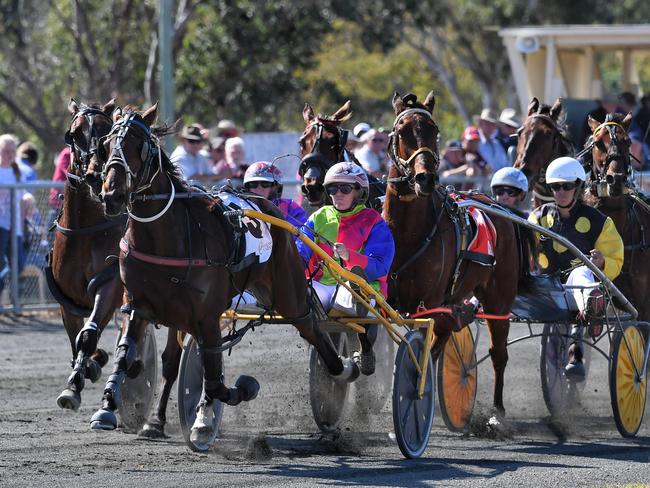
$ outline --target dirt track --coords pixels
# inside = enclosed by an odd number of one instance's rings
[[[316,433],[309,403],[308,348],[290,326],[271,326],[249,333],[226,361],[227,379],[231,384],[240,373],[253,374],[263,387],[256,401],[237,407],[227,407],[222,426],[224,435],[207,454],[192,453],[184,444],[178,421],[174,394],[170,403],[168,434],[170,439],[149,442],[119,429],[114,432],[92,432],[87,421],[99,405],[108,367],[99,383],[86,385],[81,410],[75,413],[58,409],[55,399],[64,386],[69,370],[70,350],[59,318],[37,316],[0,319],[0,486],[166,486],[320,486],[325,485],[384,486],[476,485],[505,486],[601,486],[650,481],[650,421],[646,418],[636,439],[622,439],[616,430],[611,414],[605,359],[595,356],[580,408],[561,426],[549,423],[542,396],[539,377],[539,340],[524,341],[511,347],[506,379],[505,401],[509,421],[507,432],[498,440],[449,433],[436,412],[430,443],[421,460],[404,460],[392,438],[390,401],[379,416],[368,422],[345,422],[340,439],[324,438]],[[479,365],[479,388],[474,416],[481,419],[491,403],[492,371],[489,360]],[[117,330],[111,325],[102,338],[103,348],[112,349]],[[487,348],[487,334],[482,334],[480,352]],[[158,344],[164,344],[164,331],[157,331]],[[522,331],[522,327],[514,325],[512,335]]]

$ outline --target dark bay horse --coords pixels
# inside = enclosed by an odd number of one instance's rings
[[[486,313],[502,316],[509,315],[517,291],[519,278],[527,271],[521,263],[528,262],[528,257],[521,255],[529,249],[521,244],[515,226],[504,218],[491,217],[497,232],[494,265],[485,266],[469,261],[459,261],[455,222],[461,217],[443,188],[439,184],[437,172],[439,161],[437,143],[438,128],[432,117],[435,100],[432,91],[421,104],[413,94],[402,97],[396,92],[392,102],[396,116],[390,148],[393,161],[389,175],[384,214],[395,240],[396,253],[392,268],[392,278],[389,282],[389,299],[404,313],[413,313],[423,308],[428,310],[443,305],[457,305],[472,294],[479,298]],[[491,337],[490,352],[495,374],[493,404],[498,413],[504,413],[503,396],[504,371],[508,360],[507,341],[509,326],[509,319],[489,319],[488,326]],[[432,353],[433,359],[437,358],[453,330],[458,328],[457,317],[436,314],[435,337]],[[477,200],[488,202],[487,196],[471,196]]]
[[[97,348],[99,337],[122,301],[122,286],[119,277],[116,255],[119,240],[123,233],[125,221],[106,219],[102,205],[93,197],[84,179],[90,160],[96,153],[100,139],[110,132],[115,104],[113,99],[102,107],[81,105],[71,100],[67,108],[73,117],[65,139],[71,150],[71,161],[65,186],[62,210],[55,223],[55,235],[46,273],[50,290],[59,303],[64,325],[69,338],[73,357],[73,369],[66,388],[57,399],[57,404],[62,408],[77,410],[81,402],[81,395],[86,377],[97,382],[109,357],[105,351]],[[89,319],[84,323],[84,316]]]
[[[333,165],[342,161],[351,161],[359,164],[353,154],[345,149],[349,132],[340,126],[352,116],[349,100],[331,115],[315,115],[311,106],[306,103],[303,109],[303,116],[306,126],[299,140],[302,160],[299,169],[299,174],[303,180],[301,187],[302,192],[312,207],[318,208],[330,202],[323,185],[326,172]],[[368,205],[381,213],[382,207],[381,197],[385,194],[385,185],[374,177],[368,174],[370,185]]]
[[[551,194],[545,183],[545,174],[547,166],[557,157],[573,155],[573,148],[566,134],[565,128],[561,122],[562,104],[558,98],[552,106],[541,104],[536,97],[529,102],[527,117],[518,132],[517,151],[517,157],[513,166],[523,171],[527,177],[533,194],[533,206],[536,207],[553,199]]]
[[[621,273],[614,283],[638,310],[640,320],[650,320],[650,302],[647,297],[650,281],[650,213],[647,206],[628,184],[631,172],[630,151],[631,142],[627,132],[632,120],[631,114],[607,114],[604,124],[588,116],[588,123],[593,133],[586,146],[591,149],[592,160],[585,192],[585,202],[597,208],[612,219],[625,245],[624,263]]]
[[[212,434],[212,402],[218,400],[233,406],[255,398],[259,389],[257,381],[249,376],[240,376],[233,389],[226,386],[222,374],[222,339],[219,324],[220,317],[240,290],[249,289],[261,304],[285,317],[320,354],[332,375],[345,380],[359,375],[358,366],[349,358],[339,358],[334,348],[318,327],[309,305],[308,290],[302,264],[291,235],[283,229],[270,227],[273,245],[269,260],[238,270],[232,268],[237,253],[236,232],[243,232],[237,223],[229,220],[219,199],[190,194],[178,170],[161,149],[157,138],[167,131],[151,127],[157,115],[157,104],[141,114],[130,109],[114,113],[112,130],[104,145],[107,159],[102,168],[103,183],[100,195],[107,216],[114,217],[128,211],[127,230],[121,242],[120,267],[121,278],[127,290],[131,319],[116,354],[113,373],[106,385],[101,408],[91,419],[93,428],[112,429],[116,428],[115,409],[122,379],[132,360],[135,342],[142,331],[135,317],[144,317],[157,323],[173,326],[192,335],[199,344],[204,368],[204,393],[199,405],[191,436],[193,443],[204,443]],[[264,212],[282,218],[272,203],[260,199],[257,203]],[[97,172],[98,167],[88,169]]]

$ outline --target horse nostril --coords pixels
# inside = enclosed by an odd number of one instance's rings
[[[614,184],[615,180],[614,176],[609,174],[607,175],[606,176],[606,183],[612,185],[610,184]]]

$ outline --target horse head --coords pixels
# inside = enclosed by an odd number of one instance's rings
[[[417,97],[412,94],[406,94],[403,98],[395,91],[392,102],[396,117],[393,127],[389,149],[393,163],[391,167],[389,182],[406,182],[417,196],[427,196],[433,192],[438,181],[437,171],[439,163],[437,140],[439,130],[431,115],[436,104],[433,92],[429,92],[423,104],[417,101]]]
[[[141,114],[129,108],[116,110],[113,114],[113,126],[104,143],[104,153],[108,155],[101,170],[102,184],[99,196],[104,205],[104,210],[107,217],[117,217],[126,211],[132,195],[143,191],[152,185],[153,180],[162,169],[160,149],[156,131],[151,127],[157,116],[157,104],[155,104]],[[97,167],[93,166],[88,170],[97,171]]]
[[[560,98],[551,106],[542,104],[534,97],[529,104],[527,117],[522,126],[517,132],[517,157],[513,166],[521,170],[527,177],[531,188],[536,182],[544,183],[546,166],[555,158],[566,154],[572,150],[563,134],[560,121],[560,116],[563,108]]]
[[[94,192],[98,193],[100,188],[100,181],[96,174],[88,173],[88,169],[96,157],[101,157],[102,145],[102,139],[110,132],[112,125],[112,115],[115,109],[115,100],[113,99],[101,107],[94,105],[77,104],[75,100],[71,99],[68,105],[68,110],[73,117],[69,128],[65,135],[65,141],[71,151],[71,160],[69,174],[85,180]]]
[[[302,158],[299,169],[299,174],[303,180],[301,191],[307,198],[310,205],[319,206],[324,205],[326,196],[323,185],[325,174],[332,165],[344,160],[345,147],[347,140],[348,131],[341,128],[341,123],[346,121],[351,117],[350,104],[349,100],[333,114],[328,116],[322,115],[315,116],[312,107],[306,103],[303,110],[303,116],[306,126],[299,140]]]
[[[631,170],[630,153],[631,141],[627,132],[632,120],[632,114],[611,113],[606,116],[605,122],[601,123],[588,115],[588,124],[592,131],[591,141],[592,145],[592,159],[591,176],[592,184],[595,184],[598,196],[619,196],[623,194]]]

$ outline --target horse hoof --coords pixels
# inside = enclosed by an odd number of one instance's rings
[[[102,408],[95,413],[92,417],[90,423],[91,429],[96,430],[113,430],[117,428],[117,419],[113,411]]]
[[[138,437],[150,439],[163,439],[168,437],[164,432],[164,426],[159,424],[150,423],[146,423],[138,433]]]
[[[101,378],[102,371],[102,367],[96,360],[90,359],[86,368],[86,376],[93,384]]]
[[[57,400],[57,404],[60,408],[74,410],[72,411],[77,411],[81,403],[81,398],[79,393],[69,388],[67,388],[58,396]]]
[[[92,358],[95,361],[99,364],[100,368],[102,368],[108,363],[109,357],[108,353],[104,350],[98,348]]]
[[[234,386],[241,391],[241,401],[250,401],[256,398],[260,389],[260,385],[254,377],[245,375],[241,375],[237,380]]]
[[[360,373],[359,367],[353,359],[349,358],[343,358],[342,356],[341,360],[343,365],[343,371],[338,375],[333,378],[339,381],[349,382],[353,382],[359,377]]]
[[[190,435],[190,441],[192,449],[196,451],[201,452],[207,451],[210,447],[210,443],[212,439],[212,429],[207,427],[201,428],[192,428]]]
[[[126,372],[126,374],[128,378],[133,379],[137,377],[144,369],[144,365],[142,361],[140,360],[136,360]]]

